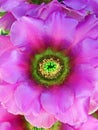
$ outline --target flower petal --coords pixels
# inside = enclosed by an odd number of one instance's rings
[[[26,78],[26,74],[28,71],[28,64],[24,61],[26,60],[22,60],[24,59],[19,51],[14,49],[13,50],[11,49],[9,50],[8,50],[0,56],[0,74],[1,72],[0,76],[1,80],[3,80],[10,83],[14,83],[25,79]]]
[[[16,86],[16,84],[10,85],[6,83],[1,83],[0,86],[0,101],[2,104],[4,108],[5,108],[10,112],[14,114],[21,114],[19,108],[17,106],[15,100],[14,102],[15,99],[13,93]]]
[[[41,102],[44,109],[49,112],[55,115],[56,116],[59,112],[59,114],[61,113],[65,113],[68,108],[73,104],[74,96],[74,94],[73,94],[71,89],[66,86],[64,87],[60,86],[60,88],[56,88],[49,90],[51,91],[47,90],[49,91],[44,91],[41,96]]]
[[[84,1],[86,0],[73,0],[75,1],[72,0],[68,1],[70,0],[65,0],[65,4],[70,7],[77,10],[80,10],[86,7],[88,3],[88,0]]]
[[[11,32],[11,39],[13,44],[19,47],[25,47],[23,48],[27,50],[29,47],[29,52],[30,50],[34,52],[37,49],[43,48],[44,45],[43,40],[43,21],[38,19],[31,18],[25,17],[23,17],[21,18],[12,25]]]
[[[56,117],[56,119],[57,119],[64,123],[68,123],[68,124],[73,126],[77,128],[78,127],[87,120],[88,114],[87,115],[88,111],[89,103],[89,98],[77,98],[74,103],[66,112],[67,113],[62,114],[58,114]]]
[[[20,111],[26,115],[30,114],[31,112],[36,115],[37,114],[39,114],[41,108],[39,98],[40,92],[40,88],[38,91],[36,88],[35,89],[31,83],[28,83],[30,84],[23,82],[25,83],[21,83],[16,90],[14,96],[15,96],[15,100],[17,105],[20,109]]]
[[[82,20],[78,25],[76,29],[76,33],[75,31],[76,36],[75,36],[73,45],[75,45],[79,42],[83,40],[84,38],[89,37],[94,39],[98,38],[97,29],[98,31],[98,22],[97,18],[93,15],[87,15],[89,16],[85,17],[85,20]]]
[[[5,14],[1,19],[0,17],[0,27],[1,29],[10,30],[12,23],[16,20],[12,14],[10,13]]]
[[[64,41],[67,42],[72,42],[74,38],[74,34],[76,27],[78,23],[78,21],[74,19],[65,17],[65,16],[62,12],[62,14],[58,12],[55,12],[47,18],[46,22],[45,22],[47,26],[46,25],[46,29],[48,37],[53,39],[53,43],[51,44],[55,44],[57,47],[58,43],[60,47],[62,42],[62,45]]]
[[[40,128],[49,128],[57,121],[54,117],[54,116],[49,113],[48,113],[43,110],[41,110],[40,114],[38,116],[34,116],[32,115],[26,116],[27,122],[28,120],[31,124]]]

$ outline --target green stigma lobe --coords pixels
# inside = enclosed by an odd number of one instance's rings
[[[57,68],[57,64],[55,62],[49,61],[50,62],[46,62],[44,65],[44,70],[47,72],[51,72],[56,70]]]

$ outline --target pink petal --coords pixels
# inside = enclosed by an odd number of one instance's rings
[[[22,80],[26,78],[26,76],[27,70],[25,69],[28,68],[26,64],[26,62],[24,66],[25,67],[27,67],[25,68],[23,68],[23,64],[25,63],[21,63],[23,62],[23,57],[21,57],[20,53],[16,50],[8,50],[7,52],[3,53],[0,57],[0,72],[1,72],[0,76],[1,74],[0,78],[5,81],[10,83],[14,83],[20,80]]]
[[[9,11],[10,11],[21,3],[25,1],[26,0],[13,0],[15,1],[11,0],[1,0],[0,3],[0,5],[4,10]]]
[[[74,38],[74,34],[76,27],[78,23],[78,21],[74,19],[65,17],[65,15],[58,12],[53,12],[55,13],[51,13],[53,14],[48,17],[50,18],[47,18],[46,23],[46,28],[47,34],[50,39],[50,36],[53,40],[53,43],[51,44],[55,44],[57,47],[57,45],[61,46],[61,42],[63,44],[64,41],[66,45],[67,43],[65,42],[72,42]]]
[[[87,121],[80,126],[79,128],[75,129],[75,128],[70,126],[66,124],[61,125],[61,130],[97,130],[98,128],[98,120],[90,116],[89,116]]]
[[[57,119],[64,123],[68,123],[68,124],[73,126],[77,128],[78,127],[87,120],[88,114],[87,116],[89,104],[89,99],[87,98],[79,98],[81,99],[77,98],[76,99],[74,103],[66,112],[67,113],[62,114],[58,114],[56,117],[56,119]]]
[[[0,56],[6,51],[11,48],[13,47],[11,41],[10,43],[10,39],[9,36],[4,36],[0,35]]]
[[[84,1],[86,0],[73,0],[75,1],[72,0],[68,1],[70,0],[65,0],[65,3],[67,6],[77,10],[80,10],[86,7],[88,3],[88,0]]]
[[[42,127],[43,128],[49,128],[57,121],[54,117],[54,116],[49,113],[48,113],[43,110],[41,110],[40,114],[38,116],[34,116],[32,115],[26,116],[27,121],[28,121],[33,125],[40,128]]]
[[[93,81],[90,79],[92,79],[91,75],[89,75],[93,73],[90,73],[85,69],[81,68],[79,73],[78,65],[77,67],[76,65],[76,70],[74,71],[73,72],[72,76],[71,74],[69,78],[68,85],[69,83],[71,87],[72,87],[75,94],[75,97],[87,97],[91,96],[92,92],[94,88],[94,87],[91,81]],[[87,71],[88,73],[85,72]]]
[[[93,83],[95,87],[93,91],[92,92],[92,93],[90,100],[90,104],[89,113],[91,114],[97,110],[98,110],[98,81],[94,82]]]
[[[34,85],[32,84],[28,83],[30,84],[23,82],[25,83],[21,83],[18,87],[15,92],[15,93],[14,97],[15,95],[15,100],[17,105],[20,109],[20,111],[26,115],[31,113],[31,112],[36,115],[37,114],[39,114],[41,108],[39,107],[41,107],[40,104],[39,97],[40,93],[40,89],[38,90],[32,86]]]
[[[76,130],[97,130],[98,128],[98,120],[90,116],[89,115],[88,121],[85,123],[78,129]]]
[[[10,30],[11,26],[16,19],[14,17],[11,13],[9,13],[5,14],[1,19],[0,17],[0,28],[6,30]]]
[[[86,20],[81,21],[78,25],[75,33],[76,35],[74,39],[74,41],[73,45],[77,44],[79,42],[84,39],[84,38],[89,37],[94,39],[98,37],[97,31],[98,29],[98,22],[97,18],[93,15],[89,15],[91,16],[88,16],[84,19]]]
[[[10,85],[5,83],[4,84],[0,84],[0,100],[4,108],[7,108],[8,111],[15,114],[21,114],[19,109],[16,104],[14,94],[14,90],[16,86],[17,85],[12,84],[14,85]]]
[[[28,62],[28,58],[25,54],[25,53],[23,54],[19,49],[14,47],[10,41],[9,37],[0,36],[0,80],[2,80],[10,83],[14,83],[21,80],[26,79],[29,75],[29,67],[30,69]]]
[[[71,89],[66,86],[65,87],[61,86],[58,86],[58,88],[54,88],[50,90],[44,91],[41,96],[41,102],[44,109],[52,114],[54,114],[56,116],[58,114],[62,113],[66,113],[67,109],[69,109],[69,108],[73,103],[74,99],[74,95]]]
[[[36,19],[25,17],[24,17],[20,19],[13,24],[11,31],[11,39],[13,43],[14,44],[18,46],[19,47],[25,47],[23,48],[27,50],[29,48],[28,52],[29,51],[33,51],[33,53],[36,49],[43,48],[44,44],[43,43],[43,24],[44,24],[42,20]],[[21,29],[20,27],[21,25]]]
[[[0,125],[0,129],[3,130],[11,130],[11,124],[8,122],[1,122]]]

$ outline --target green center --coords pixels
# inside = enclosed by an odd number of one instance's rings
[[[49,48],[47,50],[40,54],[36,54],[33,60],[32,61],[32,75],[36,82],[43,85],[47,87],[49,86],[62,84],[64,80],[65,80],[68,75],[70,70],[69,61],[69,57],[65,57],[62,53],[58,52],[51,51],[53,50]]]
[[[57,67],[57,63],[53,61],[49,61],[44,64],[44,69],[43,67],[44,71],[45,71],[49,73],[56,71]]]

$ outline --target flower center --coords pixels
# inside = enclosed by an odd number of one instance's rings
[[[65,79],[66,78],[68,74],[70,69],[69,64],[69,58],[64,56],[63,54],[59,52],[56,52],[52,51],[50,48],[48,49],[42,53],[40,54],[36,54],[34,58],[34,60],[32,60],[32,75],[35,80],[39,83],[47,87],[49,86],[62,84]]]
[[[62,72],[62,69],[63,65],[61,65],[60,60],[59,58],[52,56],[48,56],[50,57],[45,57],[41,62],[40,60],[38,67],[39,65],[38,70],[40,74],[41,74],[43,78],[49,79],[53,79],[57,78],[60,73],[61,70]]]

